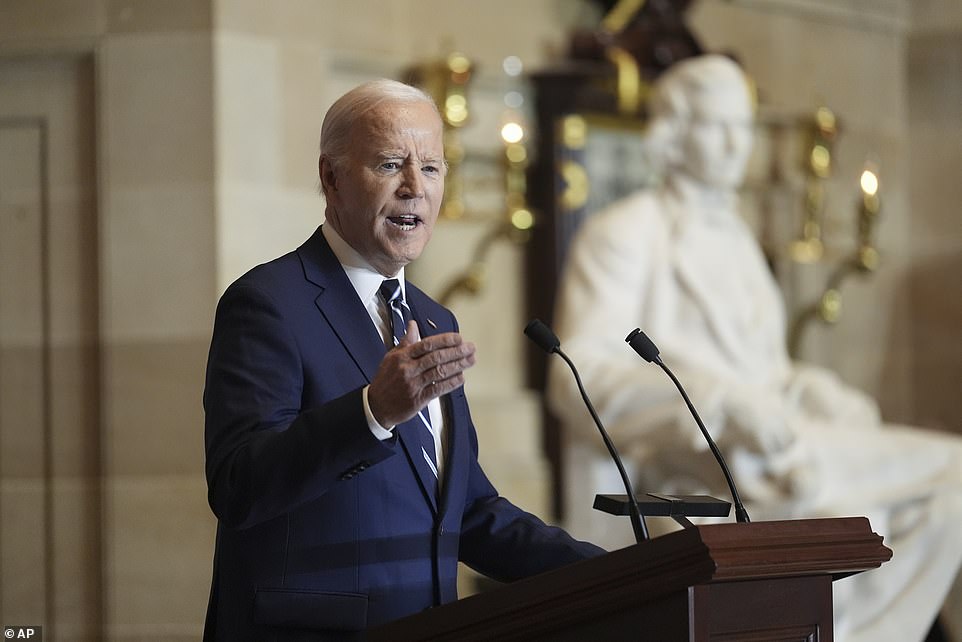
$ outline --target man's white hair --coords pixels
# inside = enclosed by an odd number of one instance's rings
[[[379,79],[364,83],[352,89],[336,100],[326,113],[322,124],[320,138],[320,155],[325,157],[335,166],[344,158],[350,146],[350,135],[354,123],[382,103],[389,102],[408,103],[423,102],[431,105],[438,114],[437,107],[432,98],[420,89],[394,80],[386,79]]]

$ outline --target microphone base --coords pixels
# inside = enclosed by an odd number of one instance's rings
[[[645,517],[650,516],[670,517],[686,528],[694,525],[686,517],[727,517],[731,511],[731,503],[720,499],[705,495],[672,495],[653,493],[647,493],[643,495],[635,494],[640,514]],[[627,494],[597,494],[592,508],[606,513],[618,516],[629,516],[629,506]]]

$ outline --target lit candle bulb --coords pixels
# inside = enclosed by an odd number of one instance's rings
[[[858,256],[858,264],[861,269],[868,271],[874,270],[877,266],[879,258],[877,249],[872,245],[872,235],[876,219],[880,209],[879,186],[878,170],[873,164],[867,163],[860,177],[860,185],[862,193],[858,216],[858,239],[859,243]]]

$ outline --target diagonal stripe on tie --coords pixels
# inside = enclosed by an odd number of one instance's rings
[[[394,346],[398,345],[402,337],[406,334],[408,322],[413,318],[409,307],[402,297],[401,287],[398,279],[389,279],[382,282],[379,292],[388,304],[391,311],[392,331]],[[418,431],[421,443],[422,453],[436,480],[438,475],[435,446],[434,430],[431,423],[427,407],[424,407],[416,414],[423,429]]]

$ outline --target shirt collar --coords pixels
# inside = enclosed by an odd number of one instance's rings
[[[335,231],[331,225],[323,224],[322,233],[343,269],[362,302],[367,302],[377,295],[379,287],[386,278],[372,267],[368,261],[352,247]],[[398,279],[402,292],[402,297],[406,297],[406,289],[403,266],[394,278]]]

